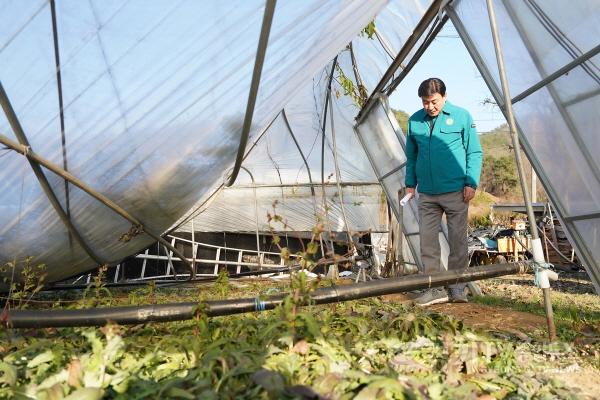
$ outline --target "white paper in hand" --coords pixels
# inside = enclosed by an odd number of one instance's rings
[[[410,200],[414,197],[412,193],[407,193],[400,201],[400,206],[404,207]]]

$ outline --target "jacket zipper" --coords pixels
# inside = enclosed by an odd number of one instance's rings
[[[430,181],[432,186],[431,190],[434,191],[434,187],[435,187],[433,180],[432,166],[431,155],[431,144],[432,134],[435,127],[435,123],[437,122],[438,115],[433,119],[431,119],[430,131],[429,136],[429,144],[428,148],[429,154],[428,160],[429,158],[429,167]]]

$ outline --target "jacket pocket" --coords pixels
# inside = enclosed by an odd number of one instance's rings
[[[460,135],[462,134],[462,130],[460,127],[454,126],[443,126],[441,127],[440,128],[440,132],[444,134],[453,135],[453,134]]]
[[[454,151],[454,147],[460,144],[462,147],[462,131],[460,128],[452,126],[444,126],[440,128],[440,138],[446,145],[450,145]]]

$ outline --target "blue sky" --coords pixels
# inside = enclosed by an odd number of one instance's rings
[[[498,107],[483,103],[484,99],[492,99],[491,94],[450,21],[449,21],[415,66],[391,96],[390,101],[392,107],[403,110],[410,114],[422,108],[421,102],[417,95],[417,88],[422,81],[430,77],[438,77],[446,83],[448,98],[453,104],[469,109],[476,123],[479,132],[488,132],[506,121]]]

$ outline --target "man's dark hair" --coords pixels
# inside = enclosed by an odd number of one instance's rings
[[[444,83],[441,79],[437,78],[429,78],[421,83],[418,89],[418,96],[422,98],[422,97],[426,97],[434,95],[435,93],[439,93],[442,97],[446,95],[446,87]]]

